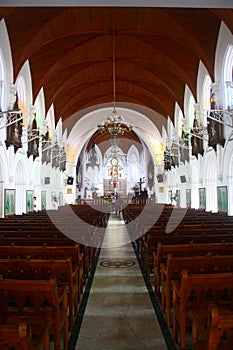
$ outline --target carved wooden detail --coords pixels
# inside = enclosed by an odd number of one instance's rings
[[[33,157],[33,160],[35,160],[35,158],[39,156],[39,132],[37,129],[37,123],[35,119],[34,119],[32,123],[31,130],[31,135],[29,129],[28,140],[28,151],[27,153],[29,158],[32,154]]]

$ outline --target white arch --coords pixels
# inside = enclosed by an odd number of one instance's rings
[[[184,117],[187,117],[188,115],[188,105],[189,99],[192,94],[192,93],[188,85],[186,83],[185,87],[184,96]]]
[[[205,103],[204,98],[205,100],[205,96],[203,94],[203,88],[205,84],[206,78],[207,77],[209,77],[209,73],[206,67],[201,60],[199,63],[199,65],[197,77],[197,102],[201,103],[200,104],[201,109],[204,109]]]
[[[223,69],[223,79],[222,79],[225,84],[224,85],[224,105],[226,109],[228,108],[232,108],[233,104],[233,88],[232,83],[233,83],[232,79],[233,79],[232,75],[233,69],[233,45],[229,45],[227,48],[225,58],[224,56]]]
[[[132,181],[134,182],[138,180],[140,176],[140,155],[138,150],[135,145],[131,145],[127,153],[128,174],[128,176],[129,180],[130,178],[130,182]],[[135,183],[134,184],[135,186]]]
[[[6,25],[4,20],[3,18],[0,22],[0,47],[3,59],[4,69],[5,74],[4,75],[4,80],[5,100],[4,99],[3,104],[2,108],[7,109],[8,109],[10,100],[10,91],[9,87],[13,82],[13,64],[12,59],[11,48],[9,39]]]
[[[14,163],[15,184],[16,192],[15,200],[16,202],[15,209],[15,213],[21,215],[21,214],[26,212],[26,199],[27,179],[27,170],[26,157],[25,157],[17,152]]]
[[[49,109],[46,116],[47,125],[48,125],[51,135],[50,136],[53,141],[55,137],[55,120],[54,105],[52,104]]]
[[[220,99],[222,102],[222,107],[225,108],[227,107],[227,103],[225,91],[226,91],[225,77],[224,75],[225,65],[228,60],[227,54],[229,54],[228,48],[233,45],[233,35],[223,21],[221,23],[216,49],[215,62],[215,81],[219,83],[220,85]]]
[[[1,145],[0,147],[0,217],[4,217],[4,191],[6,187],[6,183],[9,178],[9,174],[8,167],[7,159],[5,150]]]
[[[233,195],[232,197],[233,189],[233,139],[229,139],[226,144],[224,150],[223,164],[222,166],[224,170],[222,180],[222,184],[227,186],[228,188],[228,215],[233,215]]]
[[[200,180],[199,167],[199,163],[197,158],[193,156],[190,162],[192,170],[191,175],[191,207],[197,209],[199,208],[199,194]]]
[[[34,162],[34,174],[33,178],[34,192],[35,202],[34,200],[35,210],[41,210],[41,166],[39,162]]]
[[[220,107],[226,110],[229,104],[233,105],[233,88],[229,87],[226,81],[232,81],[233,56],[233,36],[227,26],[222,21],[220,28],[219,33],[216,50],[215,61],[215,79],[217,83],[218,81],[219,87],[219,93]],[[224,136],[226,140],[230,137],[232,133],[232,129],[225,125],[224,126]],[[225,114],[224,119],[227,124],[232,124],[232,118],[227,114]]]
[[[33,102],[32,101],[33,97],[32,96],[32,82],[29,61],[26,61],[24,64],[17,77],[15,85],[16,85],[18,93],[20,107],[22,114],[23,112],[25,126],[29,125],[31,121],[29,117],[30,117],[31,108]],[[32,116],[31,116],[32,119],[34,117]]]
[[[38,128],[41,128],[42,135],[46,133],[46,126],[43,122],[45,119],[45,104],[44,89],[42,88],[41,87],[40,91],[37,96],[34,103],[36,110],[36,119]]]
[[[204,185],[205,183],[206,193],[206,211],[218,212],[217,193],[218,168],[216,152],[213,149],[205,153],[203,160],[203,174],[202,176],[203,180]]]
[[[178,103],[176,101],[175,106],[174,121],[175,129],[176,127],[177,136],[181,137],[183,121],[184,116],[182,111]]]
[[[105,116],[112,114],[112,108],[101,108],[103,109],[96,110],[89,113],[76,122],[74,126],[72,118],[70,119],[72,122],[71,130],[67,139],[68,154],[73,155],[73,161],[76,162],[81,151],[83,146],[86,142],[97,129],[97,125],[103,122]],[[117,110],[119,114],[124,116],[126,123],[132,124],[134,126],[133,129],[138,136],[142,138],[147,143],[158,143],[159,139],[161,143],[161,137],[160,133],[158,129],[149,118],[142,114],[138,112],[124,108],[118,108]],[[66,120],[65,124],[67,129],[69,128],[69,120]],[[88,124],[88,130],[86,129]]]
[[[184,115],[186,124],[185,127],[189,129],[193,128],[192,127],[194,111],[194,108],[195,100],[191,91],[188,85],[186,83],[185,87],[184,98]]]

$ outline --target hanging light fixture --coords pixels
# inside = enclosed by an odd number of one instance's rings
[[[112,145],[117,145],[119,141],[118,140],[118,136],[131,131],[133,126],[130,124],[125,123],[124,117],[123,116],[118,114],[116,108],[116,84],[115,63],[115,35],[114,24],[113,27],[113,62],[112,60],[113,66],[113,110],[112,114],[106,117],[103,123],[97,125],[97,127],[100,133],[109,133],[111,136],[111,141]]]

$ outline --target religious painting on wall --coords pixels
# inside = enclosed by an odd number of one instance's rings
[[[203,142],[203,138],[202,138],[199,124],[196,118],[195,117],[193,123],[193,127],[191,130],[192,137],[191,137],[192,155],[198,157],[198,153],[199,154],[203,155],[204,151]]]
[[[6,139],[5,141],[6,145],[7,148],[12,145],[14,146],[14,151],[16,154],[16,151],[20,148],[22,148],[22,139],[21,141],[22,133],[22,129],[23,125],[22,118],[23,116],[19,109],[18,100],[18,96],[16,93],[16,100],[13,107],[13,110],[8,112],[7,115]]]
[[[191,189],[186,189],[186,205],[187,209],[189,207],[191,207]]]
[[[81,154],[77,162],[76,169],[76,184],[78,188],[79,191],[81,191],[81,189],[83,186],[83,177],[82,160],[82,154]]]
[[[206,193],[205,188],[199,188],[199,208],[204,209],[206,208]]]
[[[62,206],[63,204],[63,192],[59,192],[59,196],[58,201],[59,206]]]
[[[13,189],[5,189],[5,216],[9,215],[13,215],[15,212],[15,190]]]
[[[41,191],[41,210],[47,209],[46,208],[46,191]]]
[[[180,206],[180,190],[176,190],[176,195],[175,193],[176,199],[176,206]]]
[[[50,141],[42,141],[42,163],[50,164],[51,163],[52,151],[52,142]]]
[[[35,158],[39,156],[39,130],[37,130],[37,124],[35,119],[34,119],[31,127],[28,131],[28,151],[27,153],[29,158],[32,154],[33,157],[33,160],[35,160]]]
[[[86,172],[90,166],[93,170],[95,168],[93,167],[98,167],[98,171],[99,171],[99,167],[100,167],[99,161],[96,149],[94,142],[91,146],[91,148],[89,152],[88,153],[88,158],[86,164]]]
[[[20,120],[21,116],[19,113],[15,113],[9,112],[7,116],[7,120],[9,124],[6,129],[7,129],[7,134],[5,143],[7,148],[12,145],[14,146],[14,150],[15,152],[19,149],[17,148],[22,148],[22,143],[21,139],[22,135],[22,121]],[[14,122],[12,121],[17,120]]]
[[[184,126],[182,126],[182,133],[180,141],[179,139],[179,144],[180,162],[186,163],[185,162],[185,161],[189,161],[189,134],[184,131]]]
[[[61,171],[65,171],[66,169],[66,152],[64,147],[62,147],[61,149],[60,147],[59,158],[59,166]]]
[[[52,148],[52,167],[57,168],[59,167],[59,151],[60,153],[59,145],[56,143],[55,143]]]
[[[147,173],[148,179],[148,185],[150,189],[151,190],[154,184],[154,164],[152,159],[151,156],[148,164],[148,175]]]
[[[164,193],[164,187],[159,187],[159,193]]]
[[[225,140],[223,136],[223,115],[217,110],[216,103],[214,100],[214,94],[211,88],[210,97],[210,107],[211,111],[207,117],[207,123],[208,141],[208,145],[212,147],[216,150],[216,148],[217,144],[221,144],[223,146],[225,142]]]
[[[168,197],[170,201],[170,204],[172,204],[172,190],[169,190],[168,193]]]
[[[34,210],[34,201],[33,197],[34,195],[34,191],[30,190],[27,190],[26,193],[26,212],[29,212]]]
[[[227,186],[220,186],[218,187],[217,188],[218,207],[218,211],[221,212],[227,212],[228,210],[228,201]]]

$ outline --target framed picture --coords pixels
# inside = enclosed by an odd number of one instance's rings
[[[180,190],[176,190],[176,195],[175,193],[176,201],[176,205],[179,206],[180,206]]]
[[[187,209],[189,207],[191,207],[191,189],[186,189],[186,205]]]
[[[41,191],[41,210],[46,209],[46,191]]]
[[[26,212],[29,212],[34,210],[34,201],[33,197],[34,195],[34,191],[30,190],[27,190],[26,193]]]
[[[172,190],[169,190],[168,192],[168,196],[170,204],[172,203]]]
[[[15,212],[15,189],[5,189],[5,198],[4,202],[5,210],[5,216],[9,215],[13,215]]]
[[[164,187],[159,187],[159,193],[164,193]]]
[[[63,192],[59,192],[59,206],[62,206],[63,204]]]
[[[219,186],[218,188],[217,186],[217,191],[218,207],[218,211],[223,212],[227,212],[228,210],[228,201],[227,186]]]
[[[57,203],[58,202],[57,193],[55,192],[51,192],[51,201]]]
[[[199,188],[199,208],[204,209],[206,209],[206,195],[205,188]]]

